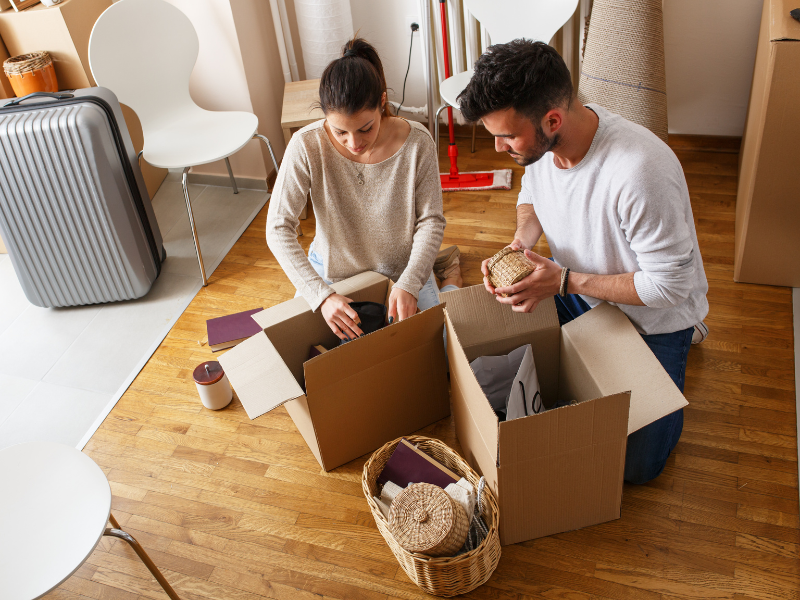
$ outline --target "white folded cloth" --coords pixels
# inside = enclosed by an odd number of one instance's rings
[[[476,501],[476,496],[474,486],[462,477],[457,483],[450,484],[445,488],[445,492],[449,494],[464,510],[467,516],[469,521],[471,521]]]

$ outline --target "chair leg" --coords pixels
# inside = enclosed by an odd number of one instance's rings
[[[278,164],[275,157],[271,144],[267,137],[259,133],[255,133],[252,137],[258,139],[265,143],[270,155],[277,175],[279,168]],[[298,237],[303,237],[302,225],[298,225],[297,229]]]
[[[471,149],[471,153],[475,153],[476,149],[476,137],[477,123],[474,123],[473,126],[472,132]]]
[[[255,133],[252,138],[257,138],[261,140],[261,141],[265,143],[271,157],[276,173],[277,174],[279,168],[270,142],[267,137],[259,133]]]
[[[437,150],[437,156],[439,151],[440,129],[440,115],[442,111],[448,107],[446,103],[440,107],[435,114],[435,131],[434,140],[436,144]]]
[[[230,163],[227,156],[224,160],[226,165],[229,176],[232,186],[234,194],[238,194],[238,188],[233,175]]]
[[[182,181],[182,185],[193,237],[195,247],[201,274],[202,284],[204,287],[208,285],[208,281],[206,275],[196,228],[188,189],[188,173],[191,167],[187,167],[183,170]]]
[[[180,598],[170,585],[163,575],[144,550],[135,539],[131,535],[120,529],[118,524],[114,518],[110,514],[110,520],[114,528],[106,528],[103,535],[124,540],[130,545],[154,577],[159,583],[167,594],[173,600],[180,600]]]

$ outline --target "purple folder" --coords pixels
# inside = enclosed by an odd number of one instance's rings
[[[377,480],[378,484],[383,485],[389,480],[404,489],[409,483],[429,483],[443,488],[452,483],[456,483],[460,478],[454,473],[433,459],[414,447],[403,438],[389,459]]]

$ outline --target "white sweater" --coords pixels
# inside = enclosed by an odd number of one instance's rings
[[[699,249],[688,190],[681,165],[672,150],[650,131],[594,104],[589,104],[599,119],[599,126],[588,152],[580,163],[569,169],[556,168],[551,152],[525,169],[518,204],[532,204],[542,226],[555,262],[576,272],[596,274],[617,274],[633,272],[636,291],[645,306],[618,305],[641,334],[670,333],[688,328],[700,322],[708,313],[707,282]],[[592,308],[602,302],[594,297],[582,296]]]

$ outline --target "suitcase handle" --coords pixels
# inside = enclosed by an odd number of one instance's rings
[[[65,92],[54,93],[48,92],[40,92],[42,91],[32,93],[20,98],[17,98],[4,105],[4,107],[9,107],[18,105],[27,100],[39,97],[50,98],[56,100],[61,100],[73,98],[73,94]]]

